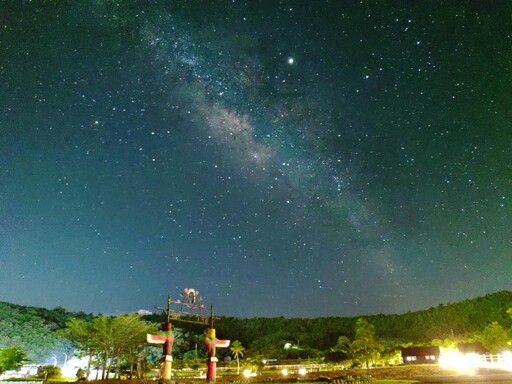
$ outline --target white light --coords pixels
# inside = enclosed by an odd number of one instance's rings
[[[282,372],[281,370],[282,375],[287,376],[288,374],[288,369],[284,368],[286,369],[282,369]]]
[[[510,351],[506,351],[502,353],[503,359],[507,362],[512,362],[512,353]]]
[[[290,57],[290,59],[289,57],[287,62],[289,62],[287,63],[291,65],[294,64],[294,59]]]
[[[249,369],[247,369],[243,371],[243,376],[247,378],[251,377],[251,370]]]
[[[300,368],[298,372],[299,374],[303,376],[306,375],[307,371],[305,368]]]
[[[474,374],[479,364],[479,356],[475,354],[468,354],[464,355],[457,351],[453,350],[449,351],[443,352],[439,359],[439,364],[442,368],[447,369],[455,370],[461,373]]]

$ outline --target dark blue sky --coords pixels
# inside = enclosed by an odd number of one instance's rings
[[[511,288],[512,133],[510,129],[512,69],[511,4],[505,1],[394,1],[104,1],[92,2],[0,1],[0,301],[111,314],[163,305],[168,294],[176,297],[186,287],[193,287],[221,314],[240,316],[321,316],[404,312]]]

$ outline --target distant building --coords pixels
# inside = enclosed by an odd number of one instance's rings
[[[438,363],[440,355],[440,351],[439,347],[435,346],[419,346],[417,347],[413,347],[401,348],[402,357],[404,364],[433,364]]]

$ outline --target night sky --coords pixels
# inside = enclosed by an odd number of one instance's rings
[[[512,288],[512,4],[508,1],[255,1],[109,1],[0,0],[0,302],[109,314],[164,306],[168,294],[176,298],[185,287],[196,288],[218,314],[245,317],[267,316],[310,317],[405,312]]]

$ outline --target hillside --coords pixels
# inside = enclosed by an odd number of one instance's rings
[[[442,304],[426,310],[393,315],[375,315],[366,317],[376,328],[379,337],[391,345],[410,342],[419,343],[427,343],[436,338],[442,339],[448,336],[459,337],[471,336],[475,332],[483,330],[489,323],[496,321],[505,327],[510,328],[512,323],[505,311],[512,306],[512,291],[502,291],[481,297],[450,304]],[[223,317],[215,322],[218,337],[240,341],[253,354],[279,355],[285,342],[291,342],[300,345],[304,356],[313,356],[320,351],[327,351],[334,346],[341,335],[353,339],[356,317],[298,318],[259,318],[243,319],[232,317]],[[70,343],[55,336],[55,331],[64,327],[67,320],[72,317],[93,318],[90,314],[68,312],[62,308],[50,309],[21,306],[0,302],[0,348],[16,345],[22,345],[32,360],[40,362],[54,357],[60,360],[64,357],[62,352],[69,352]],[[197,341],[197,336],[203,333],[204,327],[188,324],[175,324],[182,329],[182,345],[194,345]],[[145,317],[147,321],[157,322],[164,321],[158,314]]]
[[[51,310],[44,308],[21,306],[4,302],[0,302],[0,348],[4,348],[16,345],[21,346],[33,362],[55,362],[51,359],[63,360],[63,356],[62,352],[69,352],[70,346],[68,341],[56,337],[55,331],[64,327],[66,321],[72,317],[80,317],[85,318],[93,316],[82,313],[76,313],[68,312],[64,309],[60,307]]]
[[[429,342],[434,339],[443,339],[448,336],[461,337],[469,336],[475,332],[483,330],[489,323],[496,321],[506,327],[511,327],[511,321],[505,311],[512,306],[512,291],[502,291],[485,296],[450,304],[442,304],[425,310],[393,315],[380,315],[365,316],[376,328],[379,337],[383,339],[406,342],[422,343]],[[265,350],[269,345],[283,344],[287,342],[298,342],[303,347],[309,347],[322,350],[328,349],[334,346],[339,336],[343,335],[353,339],[356,318],[338,317],[331,317],[307,319],[264,318],[240,319],[230,317],[217,321],[217,333],[224,338],[236,339],[256,350]]]
[[[399,315],[377,315],[367,318],[376,325],[380,336],[386,338],[403,338],[409,340],[431,340],[435,338],[441,339],[450,336],[464,336],[481,330],[491,322],[495,321],[509,328],[512,322],[506,312],[508,308],[512,307],[512,291],[501,291],[492,294],[451,304],[442,304],[423,311],[409,312]]]

